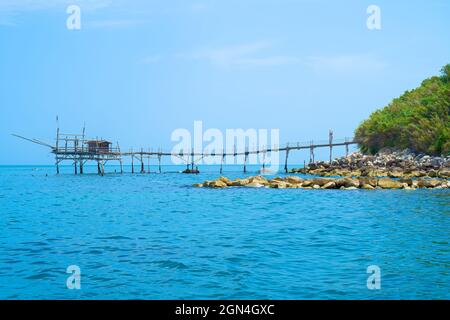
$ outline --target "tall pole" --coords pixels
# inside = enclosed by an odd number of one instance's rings
[[[288,167],[287,162],[288,164],[289,147],[289,143],[287,143],[286,148],[285,164],[284,169],[285,169],[285,173],[288,173]]]
[[[247,171],[247,170],[246,166],[249,152],[248,153],[248,148],[247,146],[245,150],[244,163],[244,173],[248,172]]]
[[[161,150],[159,150],[158,157],[158,164],[159,168],[159,172],[160,174],[162,170],[161,169]]]
[[[223,149],[222,152],[221,160],[220,169],[220,174],[224,173],[223,172],[223,166],[225,158],[225,149]]]
[[[330,128],[329,133],[329,143],[330,153],[329,162],[331,165],[332,160],[332,156],[333,140],[333,132]]]
[[[144,163],[143,158],[143,149],[141,148],[140,160],[141,162],[141,173],[145,173]]]
[[[57,129],[56,140],[56,148],[55,152],[56,164],[56,170],[58,175],[60,173],[59,168],[59,162],[58,155],[59,149],[58,151],[59,143],[59,123],[58,116],[56,116]]]
[[[131,148],[131,153],[132,167],[132,174],[134,174],[134,154],[132,149]]]

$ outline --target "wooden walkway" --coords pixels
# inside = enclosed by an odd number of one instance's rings
[[[84,133],[84,128],[82,134],[68,134],[60,133],[58,128],[55,146],[40,141],[35,139],[30,139],[17,135],[14,136],[51,148],[51,152],[55,154],[57,174],[60,172],[59,165],[62,161],[69,161],[73,162],[75,174],[83,174],[83,167],[87,161],[97,161],[98,173],[102,176],[105,172],[105,166],[108,161],[118,161],[120,165],[120,172],[123,173],[123,158],[128,157],[131,159],[131,172],[135,174],[135,160],[139,165],[139,173],[146,173],[145,164],[147,161],[147,173],[150,169],[150,158],[157,158],[158,162],[159,172],[161,172],[161,161],[163,157],[176,157],[185,162],[187,169],[193,171],[195,164],[207,157],[221,157],[220,173],[223,172],[224,161],[226,157],[244,157],[243,169],[244,173],[247,172],[248,155],[259,154],[265,154],[275,152],[280,152],[285,154],[284,170],[288,173],[288,161],[290,153],[297,150],[309,149],[310,156],[309,163],[315,162],[314,150],[320,148],[329,148],[329,160],[331,163],[333,156],[333,148],[338,147],[345,147],[346,155],[349,153],[349,146],[358,143],[352,138],[348,138],[335,140],[330,129],[328,141],[312,141],[301,143],[288,143],[283,146],[275,146],[264,148],[250,150],[247,146],[242,150],[236,150],[228,151],[205,153],[195,152],[193,148],[190,153],[182,150],[178,152],[166,152],[161,149],[153,151],[149,148],[147,152],[142,148],[138,151],[131,150],[127,152],[122,152],[118,143],[116,147],[108,146],[106,149],[100,148],[93,149],[89,144],[93,142],[110,143],[103,140],[86,140]],[[262,167],[264,170],[265,164],[263,159]]]

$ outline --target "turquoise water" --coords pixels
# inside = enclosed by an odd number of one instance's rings
[[[218,177],[218,168],[212,166],[202,169],[201,175],[183,175],[172,172],[160,174],[111,174],[101,177],[94,174],[72,176],[70,167],[63,168],[63,174],[56,176],[53,167],[0,167],[0,299],[51,299],[354,299],[450,299],[450,194],[449,190],[386,191],[351,190],[251,189],[238,188],[217,190],[193,188],[190,184]],[[365,270],[370,264],[381,267],[381,290],[369,290],[366,285],[368,275]],[[81,269],[81,290],[69,290],[66,286],[68,265],[78,265]],[[243,176],[239,167],[228,167],[224,175],[233,178]],[[175,171],[183,168],[163,167],[163,171]],[[95,173],[96,167],[88,167],[88,171]]]

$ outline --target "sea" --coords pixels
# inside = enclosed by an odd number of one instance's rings
[[[450,299],[450,190],[321,190],[245,188],[210,189],[193,187],[192,184],[220,177],[219,166],[200,166],[201,174],[181,174],[182,166],[163,166],[160,174],[157,167],[150,167],[150,172],[130,174],[130,166],[120,175],[119,168],[108,164],[105,176],[96,175],[97,166],[86,166],[84,175],[74,175],[72,166],[62,167],[61,174],[56,175],[54,166],[0,166],[0,299],[318,299]],[[232,179],[256,174],[259,168],[250,166],[244,175],[241,166],[226,166],[222,175]]]

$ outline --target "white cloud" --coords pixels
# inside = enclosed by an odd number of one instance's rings
[[[198,60],[203,60],[220,67],[228,67],[241,65],[248,66],[270,66],[290,64],[298,61],[298,59],[294,57],[279,55],[270,55],[263,53],[272,47],[272,43],[265,41],[261,41],[257,42],[212,49],[210,48],[197,50],[190,53],[178,54],[177,57],[185,59]]]
[[[372,54],[351,54],[349,55],[325,56],[314,56],[310,57],[306,60],[306,64],[314,70],[319,72],[323,71],[344,72],[361,72],[379,70],[384,68],[388,65],[386,63],[376,56]]]

